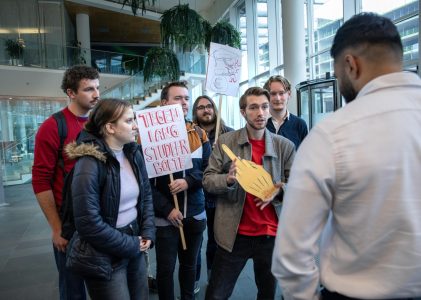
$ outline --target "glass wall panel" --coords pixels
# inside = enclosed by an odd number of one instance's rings
[[[53,113],[61,109],[67,104],[66,101],[37,100],[19,99],[0,99],[0,112],[1,116],[0,129],[0,161],[3,166],[3,180],[5,185],[20,183],[30,180],[31,176],[31,170],[33,162],[33,158],[35,135],[41,123]]]
[[[242,60],[242,64],[240,81],[243,81],[248,79],[248,75],[247,46],[247,35],[246,28],[247,24],[246,15],[246,10],[245,3],[244,3],[238,7],[239,27],[239,28],[241,35],[241,42]]]
[[[257,0],[256,6],[257,36],[258,53],[257,62],[258,60],[257,69],[257,73],[265,72],[265,71],[269,70],[269,53],[268,30],[268,19],[267,4],[267,0]]]
[[[419,29],[419,1],[408,0],[404,1],[388,0],[382,1],[382,5],[378,5],[378,1],[372,0],[362,0],[361,4],[362,6],[362,11],[376,12],[389,18],[396,24],[400,33],[404,49],[404,63],[406,69],[410,68],[417,64],[418,56],[419,58],[418,47],[419,39],[418,35]]]
[[[312,1],[313,5],[313,18],[312,22],[313,34],[312,32],[313,43],[309,47],[311,59],[312,57],[313,69],[311,73],[315,79],[325,77],[326,72],[332,72],[333,68],[329,54],[329,51],[335,34],[337,30],[341,25],[343,21],[343,0],[322,0],[320,1]]]

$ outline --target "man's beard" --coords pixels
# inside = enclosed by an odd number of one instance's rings
[[[353,87],[351,83],[348,79],[342,78],[340,80],[341,82],[340,87],[340,91],[345,100],[346,103],[350,103],[351,102],[356,98],[358,93]]]
[[[207,118],[203,119],[203,118],[198,119],[199,124],[202,125],[210,125],[215,123],[216,119],[216,117],[214,116],[210,118],[211,119]]]

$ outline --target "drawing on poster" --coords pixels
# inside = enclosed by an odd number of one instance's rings
[[[207,77],[206,88],[215,92],[232,96],[236,96],[238,92],[241,67],[241,50],[227,46],[214,43],[211,43],[209,61],[207,73]]]

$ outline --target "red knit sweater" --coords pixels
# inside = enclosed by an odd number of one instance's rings
[[[35,194],[52,189],[57,207],[61,206],[62,200],[62,191],[64,180],[64,176],[61,168],[57,166],[58,152],[60,141],[58,134],[57,124],[54,118],[51,116],[44,121],[38,130],[35,139],[34,162],[32,169],[32,185]],[[67,131],[67,136],[65,140],[64,145],[76,140],[77,136],[82,129],[84,124],[88,119],[85,117],[76,117],[67,107],[62,110],[66,119]],[[75,160],[69,160],[65,154],[63,153],[64,167],[67,174],[75,164]]]

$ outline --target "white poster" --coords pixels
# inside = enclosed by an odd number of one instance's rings
[[[240,75],[241,69],[241,50],[228,46],[215,43],[211,43],[210,48],[206,82],[206,89],[220,94],[224,94],[230,96],[237,96],[239,88]]]
[[[149,178],[161,176],[191,168],[193,168],[190,149],[184,117],[181,105],[177,104],[136,111],[136,116],[144,157]]]

